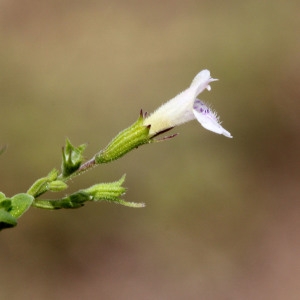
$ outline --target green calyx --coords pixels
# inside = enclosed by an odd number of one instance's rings
[[[142,111],[139,118],[134,124],[122,131],[110,142],[106,148],[95,155],[95,164],[107,163],[117,159],[121,157],[130,151],[142,145],[152,142],[151,137],[149,134],[150,126],[143,126],[144,118]]]
[[[77,170],[78,170],[84,159],[83,154],[83,153],[86,148],[86,144],[83,144],[77,147],[73,146],[69,140],[70,139],[66,139],[66,144],[62,151],[62,167],[61,165],[62,171],[62,176],[65,178],[69,176],[75,172]]]
[[[91,200],[94,201],[99,201],[103,200],[107,201],[112,202],[126,206],[136,208],[144,207],[146,205],[143,203],[128,202],[122,199],[121,200],[121,196],[125,194],[126,190],[122,185],[125,179],[125,175],[123,175],[120,179],[120,180],[114,182],[108,183],[103,183],[97,184],[89,188],[84,190],[87,193],[91,196]]]

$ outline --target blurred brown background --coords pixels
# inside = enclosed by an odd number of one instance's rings
[[[0,5],[0,144],[9,144],[7,152],[1,156],[0,189],[8,196],[25,191],[38,178],[45,175],[54,167],[60,168],[60,153],[66,136],[76,145],[88,142],[87,159],[104,146],[115,134],[135,121],[141,108],[149,112],[187,87],[200,70],[208,68],[219,81],[212,84],[212,91],[202,93],[201,99],[208,101],[218,112],[225,127],[235,138],[229,139],[204,130],[196,121],[174,129],[180,136],[167,142],[142,147],[116,162],[97,168],[71,182],[70,192],[96,183],[117,180],[126,172],[127,201],[146,202],[147,208],[133,209],[107,203],[90,203],[81,209],[55,212],[32,209],[21,218],[16,228],[0,232],[0,299],[300,299],[300,202],[299,117],[300,25],[298,1],[136,1],[73,1],[1,0]]]

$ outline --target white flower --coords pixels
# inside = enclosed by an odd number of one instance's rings
[[[192,120],[197,119],[204,128],[219,134],[222,134],[227,137],[232,137],[230,133],[223,128],[220,124],[219,119],[215,111],[214,111],[202,101],[196,98],[200,93],[206,89],[211,91],[210,82],[218,80],[210,77],[210,71],[206,70],[203,70],[196,75],[189,88],[188,88],[160,107],[143,121],[145,126],[151,125],[150,130],[150,135],[154,135],[167,130],[173,127],[187,122]]]

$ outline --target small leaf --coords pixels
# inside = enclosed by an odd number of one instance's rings
[[[4,209],[0,209],[0,230],[7,228],[13,227],[17,225],[17,219],[14,217],[9,213],[5,210]]]
[[[0,209],[2,209],[8,212],[12,209],[12,201],[9,199],[5,197],[4,193],[0,192]]]
[[[11,207],[10,213],[13,217],[18,218],[25,212],[26,212],[31,205],[34,199],[34,197],[28,194],[24,193],[21,193],[14,196],[10,199],[12,204],[12,209]]]
[[[0,209],[3,209],[7,211],[10,211],[12,207],[12,203],[10,199],[6,199],[1,201],[0,202]]]

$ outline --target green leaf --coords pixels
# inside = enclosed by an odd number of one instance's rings
[[[13,217],[18,218],[25,212],[26,212],[31,205],[34,199],[34,197],[28,194],[24,193],[21,193],[14,196],[10,199],[11,201],[12,206],[10,212],[10,213]]]
[[[84,159],[83,154],[84,151],[86,147],[86,144],[83,144],[77,147],[74,147],[69,140],[70,139],[66,139],[66,144],[62,152],[62,167],[61,165],[63,177],[67,177],[74,173],[77,169],[78,170]]]
[[[10,213],[3,209],[0,209],[0,230],[7,228],[13,227],[17,225],[17,219],[10,214]]]

